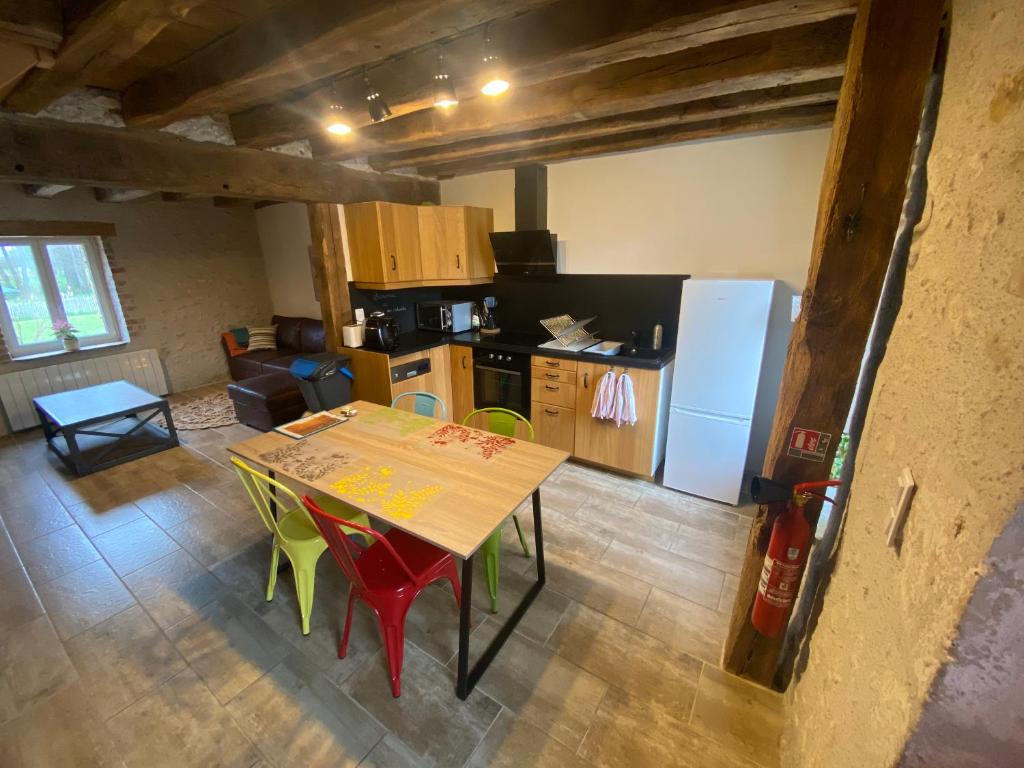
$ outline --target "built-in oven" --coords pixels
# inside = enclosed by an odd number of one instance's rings
[[[529,419],[530,415],[530,386],[531,358],[530,354],[475,348],[473,352],[474,376],[474,404],[475,408],[500,407],[514,411]]]

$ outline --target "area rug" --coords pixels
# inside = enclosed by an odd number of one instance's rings
[[[199,430],[232,425],[238,423],[232,403],[226,391],[198,397],[180,402],[170,404],[173,422],[177,430]],[[163,417],[159,417],[155,420],[162,426],[166,426]]]

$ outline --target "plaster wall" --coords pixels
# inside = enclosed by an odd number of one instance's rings
[[[929,163],[930,199],[911,254],[903,307],[873,392],[838,562],[810,648],[807,669],[790,691],[782,748],[784,765],[837,768],[894,765],[918,721],[937,673],[948,660],[965,607],[986,567],[986,554],[1024,497],[1024,189],[1024,5],[1014,0],[953,0],[948,65],[935,142]],[[886,547],[885,532],[901,467],[911,467],[918,485],[899,553]],[[977,731],[988,727],[978,716],[966,726]],[[954,761],[927,765],[971,765]],[[994,610],[988,621],[1001,620]]]
[[[270,322],[270,303],[254,214],[251,206],[215,208],[208,199],[174,203],[155,200],[116,204],[96,202],[88,189],[73,189],[49,200],[26,197],[16,185],[0,185],[0,220],[88,220],[114,223],[118,233],[104,242],[131,339],[128,345],[24,362],[0,360],[0,373],[64,362],[68,360],[148,348],[157,348],[172,391],[181,391],[228,377],[227,369],[220,343],[220,333],[231,327]]]
[[[580,274],[690,274],[696,277],[773,278],[783,280],[794,294],[801,292],[805,284],[823,168],[830,133],[828,127],[721,139],[552,164],[548,168],[548,224],[564,248],[564,272]],[[514,171],[499,171],[460,177],[440,183],[442,203],[493,206],[497,231],[514,229]]]
[[[297,203],[282,203],[258,209],[255,214],[269,289],[270,298],[273,314],[315,318],[321,318],[320,305],[315,296],[309,253],[311,242],[307,205]]]

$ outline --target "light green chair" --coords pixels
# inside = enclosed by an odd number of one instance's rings
[[[272,600],[276,584],[280,552],[282,548],[292,564],[300,610],[303,634],[308,635],[314,592],[315,571],[318,560],[328,546],[297,495],[285,485],[255,470],[236,457],[232,457],[231,461],[265,525],[273,535],[273,547],[266,596],[268,602]],[[317,504],[337,517],[350,520],[365,527],[370,527],[367,516],[337,500],[324,496],[317,496]],[[368,546],[373,543],[372,537],[354,529],[343,529],[348,534],[361,536]],[[272,510],[272,504],[276,505],[277,515]]]
[[[462,423],[466,427],[477,414],[485,414],[487,418],[487,431],[507,437],[515,437],[517,422],[523,422],[527,429],[529,441],[534,441],[535,433],[531,423],[522,415],[508,409],[493,407],[473,410],[464,419]],[[501,534],[500,528],[492,534],[480,549],[484,555],[488,586],[492,613],[497,613],[498,608],[497,599]],[[531,554],[518,516],[513,512],[513,519],[525,557]]]
[[[442,399],[433,393],[421,391],[414,391],[399,394],[392,399],[391,407],[395,408],[402,399],[410,397],[414,397],[413,409],[415,413],[419,415],[433,418],[446,419],[447,413],[446,405]]]

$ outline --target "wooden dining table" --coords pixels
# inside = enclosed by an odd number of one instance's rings
[[[456,695],[465,700],[545,584],[540,485],[569,456],[565,451],[359,400],[349,405],[358,412],[345,422],[300,440],[272,431],[229,446],[228,450],[247,461],[262,466],[279,480],[287,479],[351,505],[376,520],[432,543],[462,561],[461,576],[462,589]],[[474,556],[486,539],[503,525],[524,500],[532,496],[537,579],[470,670],[469,646]]]

